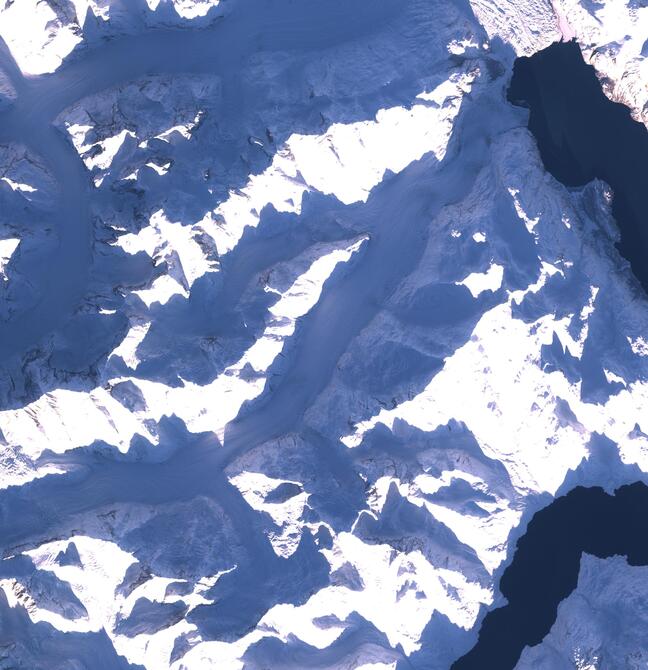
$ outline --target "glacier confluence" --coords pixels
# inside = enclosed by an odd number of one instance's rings
[[[525,112],[505,98],[515,59],[573,37],[608,95],[646,124],[646,9],[641,2],[356,0],[0,0],[0,667],[174,670],[292,668],[445,670],[474,645],[485,613],[504,602],[498,583],[532,515],[579,484],[613,490],[630,481],[647,481],[648,304],[628,264],[619,254],[610,186],[599,180],[568,189],[545,171]],[[576,590],[560,607],[556,623],[543,643],[523,652],[519,667],[596,667],[610,632],[596,622],[646,569],[585,555]],[[635,658],[644,634],[634,625],[614,658]]]

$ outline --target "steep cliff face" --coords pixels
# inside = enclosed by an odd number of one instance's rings
[[[10,664],[49,669],[66,660],[84,668],[446,668],[473,644],[483,612],[498,601],[498,578],[530,516],[558,493],[580,483],[611,486],[648,471],[645,407],[648,400],[648,305],[614,243],[619,233],[610,214],[610,190],[600,181],[569,191],[544,171],[523,110],[506,102],[506,89],[515,55],[531,54],[572,31],[600,73],[607,92],[643,116],[642,57],[629,37],[616,59],[596,45],[614,32],[606,5],[427,2],[164,2],[17,2],[0,4],[0,113],[1,477],[0,656]],[[622,15],[639,27],[641,9],[628,6]]]

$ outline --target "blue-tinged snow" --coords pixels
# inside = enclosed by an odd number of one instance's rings
[[[584,553],[582,559],[577,589],[559,606],[557,620],[549,634],[540,645],[526,649],[516,668],[520,670],[531,668],[538,670],[559,670],[575,668],[579,670],[594,670],[598,668],[613,667],[641,668],[646,663],[646,616],[645,607],[647,568],[643,566],[629,566],[624,556],[602,559]]]
[[[622,480],[595,448],[601,435],[614,444],[621,462],[648,472],[646,302],[616,249],[609,190],[600,182],[570,192],[545,173],[522,111],[506,102],[505,90],[514,57],[544,48],[570,27],[588,53],[598,35],[580,5],[534,3],[350,1],[164,0],[45,2],[0,2],[0,431],[0,659],[9,665],[49,669],[68,661],[81,668],[218,669],[263,668],[446,668],[473,644],[484,611],[498,601],[498,577],[530,515],[565,487]],[[614,95],[639,110],[642,103],[620,61],[596,60],[613,85]],[[627,26],[641,22],[628,10]]]

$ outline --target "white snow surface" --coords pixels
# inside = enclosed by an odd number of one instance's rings
[[[579,44],[586,60],[596,69],[604,91],[611,99],[628,106],[637,120],[648,125],[648,62],[646,58],[648,54],[648,6],[640,2],[625,2],[621,0],[610,0],[603,3],[582,3],[575,0],[554,0],[554,7],[563,19],[563,33],[568,39],[575,38]]]
[[[624,556],[601,559],[584,553],[581,562],[577,588],[558,606],[558,616],[550,632],[540,644],[525,649],[520,660],[516,666],[516,670],[559,670],[570,668],[581,670],[595,670],[606,668],[641,668],[647,661],[646,626],[648,622],[645,605],[647,593],[648,568],[644,566],[629,566]]]
[[[22,71],[27,74],[38,74],[54,71],[79,42],[77,16],[70,2],[60,6],[40,0],[21,0],[17,2],[10,0],[4,0],[0,5],[0,36],[10,48],[12,54]],[[56,7],[62,11],[57,15]]]
[[[545,173],[523,111],[505,102],[512,60],[574,35],[607,91],[646,123],[646,10],[640,3],[555,1],[387,2],[374,6],[334,0],[321,6],[214,0],[0,1],[0,308],[2,347],[0,363],[0,661],[18,667],[132,668],[185,670],[446,668],[475,640],[482,613],[501,599],[497,582],[521,529],[539,506],[579,482],[614,488],[629,472],[648,473],[648,304],[616,249],[609,189],[600,181],[568,190]],[[603,647],[618,667],[644,645],[642,606],[646,569],[584,556],[577,591],[560,606],[557,622],[543,644],[526,651],[517,668],[596,667]],[[621,641],[608,639],[602,619],[639,617]],[[602,438],[613,444],[619,459],[603,462],[596,447]]]

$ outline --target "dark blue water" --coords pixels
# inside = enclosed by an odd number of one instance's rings
[[[452,670],[506,670],[514,668],[525,645],[536,645],[546,636],[555,620],[559,603],[576,588],[581,554],[585,552],[603,558],[619,554],[626,556],[630,565],[648,565],[648,487],[641,482],[619,488],[614,495],[608,495],[602,489],[578,487],[536,514],[529,524],[526,534],[519,540],[513,561],[503,574],[500,585],[501,591],[508,601],[507,605],[491,612],[484,619],[477,643],[469,653],[453,664]]]
[[[566,186],[581,186],[595,178],[604,179],[613,189],[612,213],[622,233],[618,250],[630,262],[634,275],[648,291],[648,132],[643,125],[632,120],[628,108],[607,100],[592,67],[586,64],[577,45],[572,42],[556,44],[531,57],[517,59],[508,95],[509,101],[530,108],[529,128],[535,137],[546,169]],[[518,544],[513,561],[504,573],[499,587],[509,603],[485,616],[476,646],[452,666],[453,670],[492,669],[505,670],[514,668],[524,647],[540,643],[555,622],[558,604],[576,588],[581,554],[586,552],[602,558],[617,554],[626,555],[631,565],[648,565],[648,487],[640,483],[623,487],[612,497],[599,488],[577,488],[535,515]]]
[[[622,255],[630,262],[632,271],[647,292],[648,290],[648,131],[644,125],[633,120],[625,106],[611,102],[604,94],[593,68],[585,63],[576,42],[555,44],[531,57],[517,59],[508,95],[509,101],[529,107],[529,128],[535,137],[546,169],[558,180],[568,186],[581,186],[595,178],[603,179],[613,190],[612,212],[621,232],[621,240],[617,247]]]

